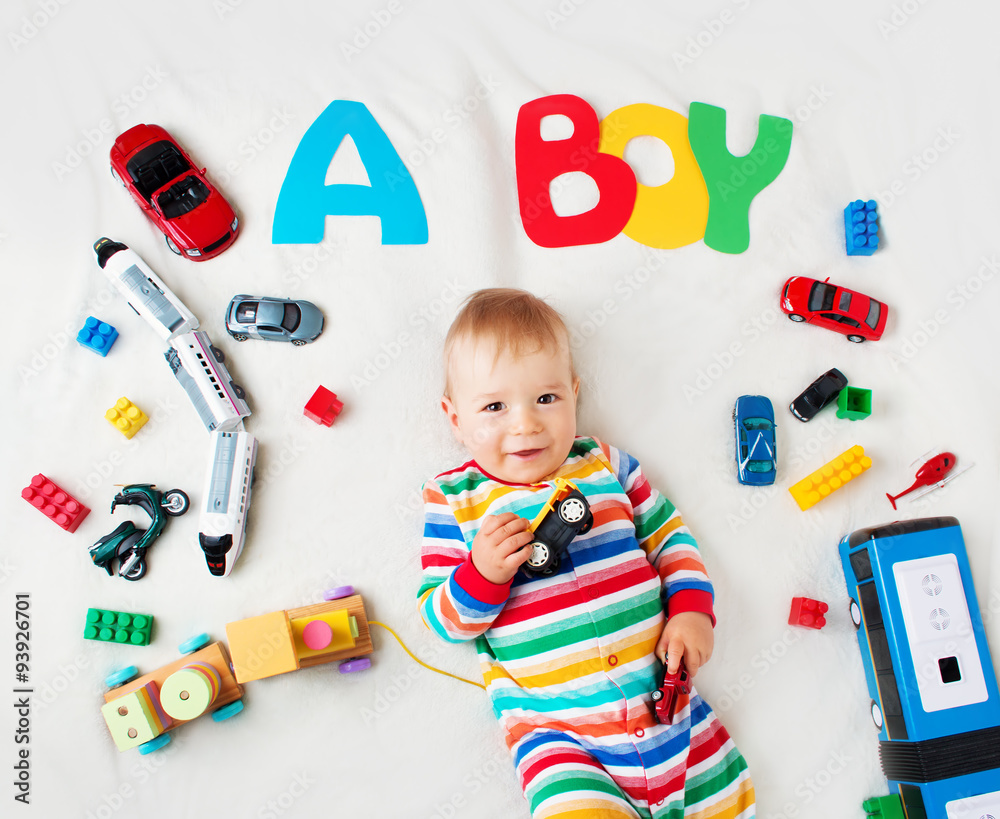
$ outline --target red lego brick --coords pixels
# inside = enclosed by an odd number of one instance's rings
[[[821,630],[826,623],[824,616],[829,607],[826,603],[808,598],[798,597],[792,599],[791,609],[788,621],[789,625],[798,625]]]
[[[331,426],[343,408],[343,403],[339,401],[334,393],[320,385],[304,408],[304,414],[314,421],[327,427]]]
[[[21,493],[22,497],[63,529],[72,533],[89,513],[90,509],[75,499],[43,475],[39,474],[32,478],[31,482]]]

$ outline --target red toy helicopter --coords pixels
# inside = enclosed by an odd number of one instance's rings
[[[886,495],[895,510],[896,508],[896,500],[914,491],[923,487],[924,491],[917,494],[914,498],[940,487],[974,465],[970,464],[957,472],[952,472],[958,459],[952,452],[943,452],[931,458],[922,464],[916,474],[914,483],[902,492],[894,496],[886,493]]]

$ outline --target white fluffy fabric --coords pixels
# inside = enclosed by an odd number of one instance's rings
[[[716,654],[697,679],[753,769],[760,817],[860,818],[862,799],[887,792],[836,545],[843,534],[896,519],[950,514],[961,521],[994,655],[1000,656],[1000,565],[994,545],[998,488],[997,249],[995,38],[1000,11],[984,3],[736,1],[673,9],[661,2],[400,0],[344,3],[223,0],[161,4],[67,0],[15,0],[0,14],[3,133],[0,243],[6,298],[1,596],[3,685],[14,689],[14,595],[31,594],[30,745],[16,745],[10,708],[0,754],[9,779],[20,748],[30,748],[32,816],[358,816],[430,819],[529,815],[488,702],[480,691],[417,667],[384,632],[376,631],[372,670],[347,676],[325,665],[246,685],[246,712],[218,726],[206,718],[180,728],[169,748],[150,757],[116,750],[100,715],[104,675],[123,664],[148,672],[177,658],[176,644],[202,631],[224,640],[226,622],[318,601],[324,588],[351,582],[363,594],[369,616],[394,626],[422,658],[459,674],[479,674],[472,646],[445,646],[417,617],[422,481],[462,460],[439,408],[442,340],[460,299],[481,286],[518,286],[552,300],[573,332],[582,386],[578,428],[628,450],[683,512],[716,584]],[[623,235],[600,245],[545,250],[528,240],[518,214],[513,158],[518,107],[543,95],[579,94],[602,116],[641,101],[686,113],[694,100],[726,108],[730,150],[749,151],[760,113],[786,116],[796,124],[787,166],[751,206],[749,251],[727,256],[698,243],[676,250],[651,251]],[[197,513],[173,521],[149,554],[150,573],[136,584],[108,577],[90,563],[87,548],[132,511],[107,512],[118,483],[150,482],[201,497],[209,437],[162,359],[164,345],[110,289],[90,250],[101,235],[125,242],[140,254],[197,314],[249,395],[260,453],[246,549],[231,578],[209,577],[197,543]],[[330,217],[323,246],[270,244],[274,204],[295,148],[311,122],[336,98],[364,102],[409,167],[427,213],[428,244],[384,247],[375,217]],[[142,121],[166,126],[218,183],[241,215],[243,235],[219,258],[199,265],[176,257],[107,171],[114,136]],[[883,340],[856,345],[826,330],[789,323],[777,306],[782,281],[797,274],[830,279],[886,301],[892,313]],[[309,299],[326,313],[326,330],[310,347],[233,340],[224,332],[224,308],[236,292]],[[737,484],[730,415],[736,396],[769,395],[778,414],[778,481],[758,491]],[[828,409],[806,425],[785,407],[815,376],[834,366],[874,394],[872,417],[850,423]],[[868,472],[810,511],[799,511],[786,488],[856,443],[875,461]],[[82,640],[88,606],[151,613],[157,618],[153,644],[135,649]],[[76,534],[65,534],[17,497],[37,471],[47,475],[93,508]],[[945,448],[976,467],[944,488],[894,512],[884,496],[912,483],[915,458]],[[845,255],[841,210],[856,198],[879,200],[884,244],[870,259]],[[628,147],[640,181],[663,181],[672,162],[661,141],[646,136]],[[151,415],[146,428],[128,442],[101,417],[124,394]],[[112,323],[121,336],[105,360],[72,340],[89,314]],[[304,418],[301,408],[319,383],[338,393],[346,408],[329,430]],[[830,604],[827,628],[814,632],[785,624],[792,596],[816,597]],[[329,181],[358,181],[357,157],[344,150]]]

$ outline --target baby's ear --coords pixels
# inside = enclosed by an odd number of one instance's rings
[[[447,396],[442,396],[441,401],[441,407],[447,418],[453,433],[458,443],[464,445],[462,437],[456,409],[451,399]]]

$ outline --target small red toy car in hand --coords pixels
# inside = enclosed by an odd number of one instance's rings
[[[663,668],[663,677],[659,689],[652,692],[652,698],[654,705],[654,716],[659,724],[672,724],[680,696],[689,694],[691,689],[690,678],[682,660],[678,670],[675,674],[668,674],[666,663]]]
[[[111,173],[126,188],[148,217],[164,235],[168,246],[173,252],[196,261],[206,260],[220,254],[235,241],[239,228],[237,216],[228,202],[167,131],[158,125],[139,124],[118,136],[110,152]]]

